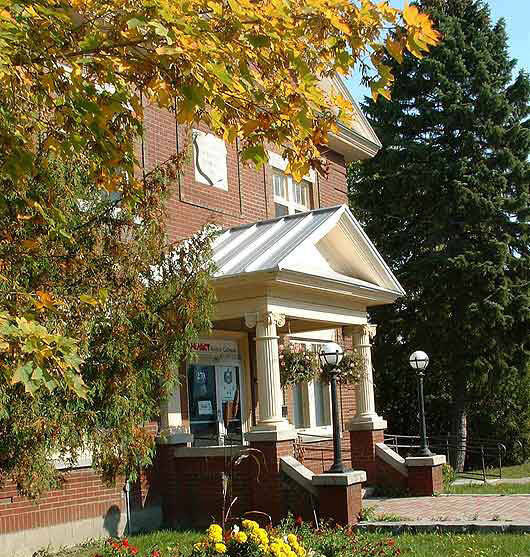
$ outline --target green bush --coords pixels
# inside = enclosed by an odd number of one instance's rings
[[[395,557],[400,555],[400,550],[396,547],[394,538],[386,538],[375,540],[364,534],[357,532],[350,527],[344,527],[327,523],[321,524],[319,528],[315,528],[309,523],[302,522],[299,518],[295,521],[291,517],[281,522],[278,528],[279,532],[295,532],[300,541],[307,549],[309,554],[313,554],[325,557],[367,557],[376,555],[382,557]]]
[[[446,463],[442,467],[442,472],[443,486],[445,492],[456,479],[456,473],[452,466]]]

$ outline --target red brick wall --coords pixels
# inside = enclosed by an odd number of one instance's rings
[[[356,470],[362,470],[366,471],[368,483],[374,483],[377,477],[375,449],[375,444],[384,442],[384,430],[371,431],[351,431],[350,434],[352,467]]]
[[[401,490],[406,491],[408,488],[408,478],[400,473],[394,468],[378,457],[376,463],[376,474],[375,483],[380,486],[384,486],[393,488],[397,490]]]
[[[104,483],[99,474],[89,467],[64,472],[64,481],[60,489],[48,491],[36,500],[20,495],[14,482],[8,480],[0,489],[0,534],[15,532],[28,529],[48,526],[97,517],[105,517],[109,513],[121,512],[125,510],[124,482],[123,478],[117,478],[114,486],[110,487]],[[130,497],[131,509],[136,510],[159,502],[159,495],[155,486],[152,482],[152,470],[145,470],[131,488]],[[146,429],[154,436],[159,426],[154,422],[146,425]]]
[[[408,487],[411,494],[417,496],[430,496],[443,491],[443,484],[442,465],[431,467],[422,467],[408,466]]]
[[[173,114],[150,106],[145,108],[145,129],[140,155],[147,171],[166,160],[177,152],[185,153],[185,164],[181,176],[172,186],[172,190],[168,205],[168,233],[171,240],[189,236],[207,223],[214,223],[224,227],[229,227],[274,217],[271,170],[269,166],[258,170],[252,165],[243,165],[239,159],[236,144],[227,146],[228,191],[198,183],[194,180],[194,170],[191,143],[191,130],[181,125],[177,126]],[[313,204],[316,208],[347,203],[346,168],[343,156],[329,150],[324,155],[329,160],[329,174],[325,177],[319,176],[314,186]]]
[[[100,516],[104,516],[110,511],[122,510],[124,506],[124,499],[122,495],[123,484],[119,483],[114,487],[107,487],[96,473],[90,467],[71,471],[66,474],[65,482],[62,488],[47,492],[37,502],[18,494],[14,483],[8,482],[0,491],[0,534],[8,533],[32,528],[43,527]]]

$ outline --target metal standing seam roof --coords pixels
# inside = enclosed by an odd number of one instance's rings
[[[277,270],[281,261],[299,245],[314,231],[337,212],[342,210],[343,206],[334,206],[276,218],[231,228],[222,233],[213,246],[213,257],[218,269],[216,277],[225,277],[244,273],[260,271]]]

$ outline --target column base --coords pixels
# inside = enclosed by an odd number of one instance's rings
[[[285,422],[286,426],[281,427],[274,429],[264,428],[259,425],[260,424],[244,435],[246,440],[250,442],[268,442],[287,441],[296,439],[297,435],[296,429],[289,423]]]
[[[367,416],[365,417],[361,416],[352,418],[348,424],[346,428],[350,431],[366,431],[383,430],[387,428],[387,421],[381,417],[376,415],[374,416]]]
[[[189,446],[193,441],[193,434],[184,431],[172,430],[171,429],[160,432],[156,439],[156,443],[159,445],[180,445]]]

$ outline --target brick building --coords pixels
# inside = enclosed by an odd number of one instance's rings
[[[285,160],[271,147],[267,166],[259,170],[241,163],[237,145],[228,145],[205,130],[177,126],[171,113],[147,107],[145,133],[139,152],[147,171],[178,152],[186,151],[186,166],[173,187],[168,204],[168,232],[172,240],[188,237],[209,222],[224,228],[213,249],[218,271],[214,281],[217,299],[213,332],[194,346],[196,358],[182,363],[180,387],[162,405],[157,431],[158,452],[154,468],[146,471],[131,493],[131,526],[198,524],[222,513],[223,476],[232,474],[231,492],[239,498],[234,513],[263,509],[275,520],[290,510],[303,515],[338,511],[334,518],[354,523],[360,505],[360,482],[387,477],[406,484],[407,465],[382,445],[386,422],[375,412],[370,347],[375,326],[367,323],[367,308],[395,301],[404,291],[348,209],[346,171],[348,162],[374,156],[381,144],[360,111],[350,127],[342,125],[321,152],[330,165],[326,177],[310,172],[300,183],[285,174]],[[90,459],[68,474],[64,489],[48,494],[36,504],[18,496],[12,485],[0,491],[0,530],[12,555],[29,551],[47,543],[66,543],[90,536],[121,533],[126,519],[126,505],[121,486],[108,490],[90,468]],[[323,343],[334,340],[364,356],[365,370],[356,386],[341,386],[339,393],[343,454],[357,471],[338,479],[322,474],[332,461],[330,394],[329,385],[316,381],[281,390],[277,347],[286,338],[318,352]],[[259,449],[266,463],[259,478],[250,458],[234,467],[235,460],[249,446]],[[348,97],[346,87],[338,80],[333,83]],[[420,472],[422,485],[429,483]]]

